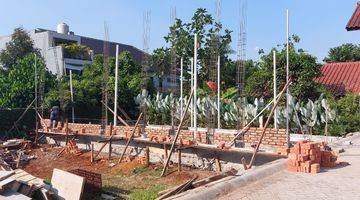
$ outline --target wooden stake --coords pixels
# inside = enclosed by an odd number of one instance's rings
[[[94,161],[97,157],[101,152],[106,145],[110,142],[111,142],[112,139],[115,134],[110,133],[112,134],[111,135],[108,141],[104,142],[104,143],[101,147],[97,153],[94,157]]]
[[[109,147],[108,154],[109,152],[108,159],[109,160],[111,160],[112,148],[112,142],[110,139],[109,143]],[[113,131],[113,126],[111,122],[110,124],[110,135],[112,135]]]
[[[243,156],[241,159],[241,163],[243,164],[244,170],[247,170],[248,168],[246,162],[246,160]]]
[[[271,110],[270,114],[269,114],[264,127],[261,135],[258,142],[257,143],[256,148],[255,148],[249,165],[248,168],[249,169],[251,168],[254,162],[258,151],[261,143],[266,131],[267,127],[274,112],[282,96],[287,89],[291,82],[289,79],[288,81],[282,90],[279,97],[275,103],[272,109]]]
[[[95,162],[94,161],[94,144],[91,144],[91,163]]]
[[[68,131],[69,133],[68,128],[68,119],[66,119],[65,124],[65,145],[69,144],[68,143]]]
[[[215,161],[218,173],[219,172],[223,171],[222,170],[221,164],[219,158],[217,157],[216,156]]]
[[[167,159],[168,155],[167,145],[165,144],[163,144],[164,150],[164,159]]]
[[[181,161],[181,149],[179,149],[178,152],[178,172],[181,172],[182,168],[181,170],[181,164],[182,166]]]
[[[193,98],[194,91],[192,90],[187,103],[185,111],[181,119],[179,126],[178,126],[176,134],[170,149],[170,153],[167,159],[162,172],[161,177],[164,176],[168,166],[170,159],[175,147],[175,145],[179,136],[181,128],[185,118],[187,112],[190,104],[191,102],[192,96]]]
[[[150,153],[149,148],[150,147],[146,146],[145,150],[146,164],[145,162],[146,167],[149,167],[150,163]]]
[[[130,136],[127,141],[126,145],[122,153],[120,158],[117,163],[118,165],[121,162],[125,154],[126,150],[130,143],[136,131],[136,129],[139,123],[141,118],[142,118],[143,113],[140,113],[140,114],[137,120],[133,130]]]

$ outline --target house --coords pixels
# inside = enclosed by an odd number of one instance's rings
[[[343,95],[347,92],[352,92],[356,94],[360,94],[360,62],[342,62],[338,63],[328,63],[323,65],[321,69],[322,76],[316,79],[320,83],[330,90],[335,96],[339,96]]]
[[[85,64],[89,64],[93,61],[93,56],[97,54],[103,54],[105,41],[88,37],[76,35],[71,31],[69,31],[69,26],[63,22],[57,25],[57,31],[49,30],[38,28],[29,32],[30,36],[34,42],[34,46],[39,49],[45,60],[47,68],[54,74],[62,74],[67,71],[71,70],[75,73],[81,73]],[[119,45],[119,51],[129,51],[136,62],[141,63],[144,55],[143,51],[133,46],[114,42],[108,42],[108,55],[114,57],[116,53],[116,45]],[[89,51],[82,54],[84,55],[74,56],[66,52],[64,48],[64,44],[79,44],[88,47]],[[11,41],[11,36],[0,37],[0,50],[5,48],[7,42]]]
[[[360,0],[357,4],[356,8],[348,23],[346,27],[346,30],[349,31],[360,30]]]
[[[360,61],[358,62],[346,62],[330,63],[324,64],[321,68],[322,76],[316,79],[320,83],[330,90],[335,96],[339,96],[343,95],[347,92],[351,92],[360,95]],[[360,30],[360,0],[356,6],[355,10],[348,22],[346,26],[346,30],[349,31]]]

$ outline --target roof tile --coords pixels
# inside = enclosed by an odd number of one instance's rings
[[[315,80],[324,85],[336,95],[341,95],[347,92],[353,92],[360,95],[360,62],[343,62],[341,63],[329,63],[322,66],[321,71],[323,75]]]

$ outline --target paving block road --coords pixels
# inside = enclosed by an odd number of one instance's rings
[[[342,162],[335,168],[322,168],[321,172],[317,174],[297,173],[293,173],[283,170],[263,179],[240,188],[226,195],[219,198],[221,200],[300,200],[360,200],[360,147],[346,149],[339,157],[337,161]]]

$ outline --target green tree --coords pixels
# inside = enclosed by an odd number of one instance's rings
[[[85,66],[82,75],[73,74],[74,103],[76,117],[99,118],[101,114],[102,101],[103,67],[103,55],[96,55],[92,63]],[[141,66],[136,63],[129,52],[125,51],[119,55],[118,105],[127,111],[131,115],[136,115],[137,109],[134,100],[137,94],[141,92],[141,83],[142,79]],[[113,105],[114,101],[115,66],[115,58],[111,57],[109,60],[109,76],[108,87],[109,105]],[[70,94],[69,75],[65,75],[63,84],[64,92],[64,101],[66,112],[70,110],[71,106],[70,99]],[[58,99],[58,91],[55,87],[47,97],[46,101],[48,106],[51,106],[57,103]],[[152,91],[150,82],[148,85],[148,90]]]
[[[33,43],[33,41],[28,34],[23,28],[19,27],[20,28],[15,28],[14,32],[11,37],[11,41],[9,41],[6,45],[5,49],[1,50],[0,55],[0,61],[3,70],[7,70],[8,69],[12,66],[16,64],[18,60],[24,57],[29,53],[38,52],[38,50],[34,48]]]
[[[297,49],[295,46],[300,40],[298,36],[293,36],[290,42],[289,57],[290,61],[289,70],[289,75],[293,82],[293,83],[290,87],[291,94],[299,100],[316,99],[320,94],[320,85],[314,81],[315,78],[321,75],[320,65],[316,61],[316,57],[315,57],[301,49]],[[256,65],[256,69],[250,74],[246,82],[246,90],[248,94],[252,94],[256,96],[271,96],[273,87],[273,51],[276,50],[277,62],[277,83],[279,91],[285,85],[286,79],[286,46],[284,45],[279,48],[274,48],[266,54],[261,54],[261,59]]]
[[[180,19],[176,19],[174,24],[169,29],[169,33],[164,38],[169,47],[164,47],[155,49],[149,60],[150,64],[158,67],[157,72],[159,76],[169,75],[171,68],[171,49],[176,52],[177,65],[179,66],[179,61],[181,57],[184,58],[184,70],[190,71],[190,58],[192,58],[194,53],[194,35],[197,34],[200,46],[198,48],[198,63],[200,67],[199,72],[199,85],[203,85],[208,78],[209,61],[211,58],[213,50],[218,46],[221,59],[222,66],[231,67],[228,63],[230,60],[228,56],[232,51],[230,46],[231,40],[231,31],[227,29],[223,30],[221,23],[217,23],[212,16],[208,13],[206,9],[198,8],[194,14],[190,22],[184,22]],[[185,72],[185,79],[187,80],[191,77]],[[223,72],[231,72],[231,70],[223,70]],[[189,90],[189,85],[184,86]]]
[[[0,73],[0,107],[15,108],[21,107],[25,107],[35,98],[34,94],[35,80],[35,54],[27,54],[24,58],[18,59],[15,64],[10,67],[7,73]],[[45,94],[54,84],[54,77],[46,70],[44,62],[42,58],[37,57],[37,64],[38,82],[43,82],[45,89]]]
[[[360,45],[353,44],[349,43],[336,47],[332,48],[331,48],[328,53],[328,55],[324,60],[324,62],[330,63],[335,62],[347,62],[360,61]]]
[[[329,131],[331,135],[341,135],[352,132],[356,132],[360,130],[360,108],[359,106],[360,98],[358,95],[351,93],[347,93],[346,95],[337,100],[332,102],[331,106],[335,109],[337,110],[337,118],[336,122],[335,122],[329,126]]]

